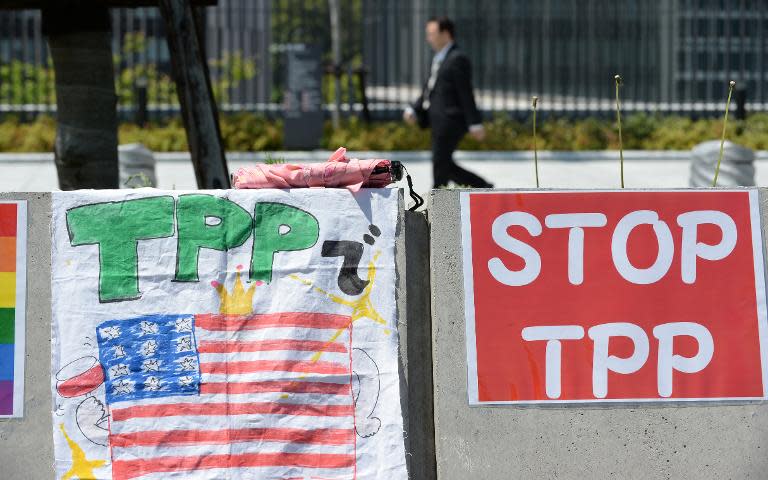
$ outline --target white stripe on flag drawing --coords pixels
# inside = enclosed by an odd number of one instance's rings
[[[356,440],[351,381],[351,352],[350,317],[310,313],[283,313],[268,315],[196,315],[194,331],[200,370],[200,394],[171,396],[112,402],[110,406],[110,438],[113,478],[119,480],[138,478],[170,478],[186,471],[180,478],[225,478],[241,476],[245,478],[305,478],[348,479],[356,477]]]

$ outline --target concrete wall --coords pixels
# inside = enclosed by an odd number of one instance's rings
[[[734,406],[664,406],[580,408],[503,408],[469,407],[467,403],[462,272],[458,191],[434,191],[429,212],[431,241],[424,215],[407,213],[401,219],[397,247],[398,303],[406,442],[411,479],[446,479],[585,478],[767,478],[768,464],[768,405],[754,404]],[[50,194],[0,194],[0,198],[29,200],[27,351],[24,419],[0,421],[0,479],[52,479],[52,442],[50,382]],[[768,212],[768,195],[761,190],[762,212]],[[434,437],[432,429],[432,382],[434,378]],[[430,308],[428,293],[430,277],[433,285]]]
[[[50,345],[51,331],[51,299],[50,290],[51,276],[50,251],[51,193],[0,193],[0,200],[27,200],[28,229],[26,342],[25,384],[24,390],[24,417],[20,419],[0,419],[0,478],[9,480],[44,479],[53,479],[53,457],[50,377],[51,365]]]
[[[50,245],[51,193],[0,193],[0,199],[28,200],[28,230],[25,398],[24,417],[20,419],[0,419],[0,479],[16,480],[53,478],[52,412],[50,382],[51,355],[50,346],[51,330]],[[408,464],[411,479],[429,480],[435,477],[434,452],[434,439],[432,426],[431,339],[428,286],[428,229],[425,216],[421,213],[405,212],[399,216],[399,232],[396,242],[397,285],[402,383],[402,400]]]
[[[400,224],[401,231],[397,241],[398,300],[401,372],[401,402],[405,433],[406,457],[410,479],[418,480],[432,480],[436,478],[433,414],[432,377],[431,323],[429,285],[429,229],[426,217],[422,212],[406,212]]]
[[[768,405],[756,404],[733,406],[684,406],[573,408],[468,407],[459,194],[459,190],[441,190],[432,192],[430,207],[434,385],[434,407],[438,478],[442,480],[539,478],[578,479],[606,478],[675,479],[768,478]],[[765,190],[760,190],[764,227],[768,206]]]

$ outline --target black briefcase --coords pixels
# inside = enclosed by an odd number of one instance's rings
[[[419,105],[414,108],[414,112],[418,126],[423,129],[429,128],[430,124],[428,111],[424,109]]]

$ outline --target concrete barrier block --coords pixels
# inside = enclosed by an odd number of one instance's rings
[[[17,480],[54,478],[53,467],[51,377],[51,193],[0,193],[0,199],[28,200],[28,241],[25,394],[24,418],[20,419],[0,419],[0,478]],[[402,404],[410,478],[421,480],[435,479],[434,443],[432,411],[431,329],[429,300],[429,255],[428,227],[424,214],[400,211],[396,242],[397,296],[399,320]]]
[[[0,478],[11,479],[53,479],[52,406],[50,383],[51,373],[51,286],[51,249],[50,245],[51,193],[0,193],[0,200],[27,200],[28,232],[26,325],[24,406],[23,419],[0,419]]]
[[[669,405],[578,407],[472,407],[468,406],[459,190],[440,190],[432,192],[429,208],[431,239],[430,253],[432,288],[434,404],[437,470],[439,480],[556,478],[561,479],[616,478],[644,480],[678,478],[714,479],[729,478],[765,478],[768,467],[768,405],[759,404],[691,406]],[[767,190],[760,190],[764,232],[768,205]]]
[[[401,374],[401,403],[404,419],[407,462],[410,479],[417,480],[432,480],[436,478],[434,444],[434,423],[433,419],[431,325],[429,286],[429,231],[426,217],[423,213],[405,211],[397,243],[398,294]]]

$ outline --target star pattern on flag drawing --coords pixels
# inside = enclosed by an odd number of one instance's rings
[[[198,358],[194,351],[193,316],[186,316],[171,315],[165,316],[140,317],[129,321],[113,320],[102,323],[97,330],[102,364],[106,370],[107,401],[150,398],[156,398],[163,395],[177,395],[194,394],[198,392],[200,376]]]

